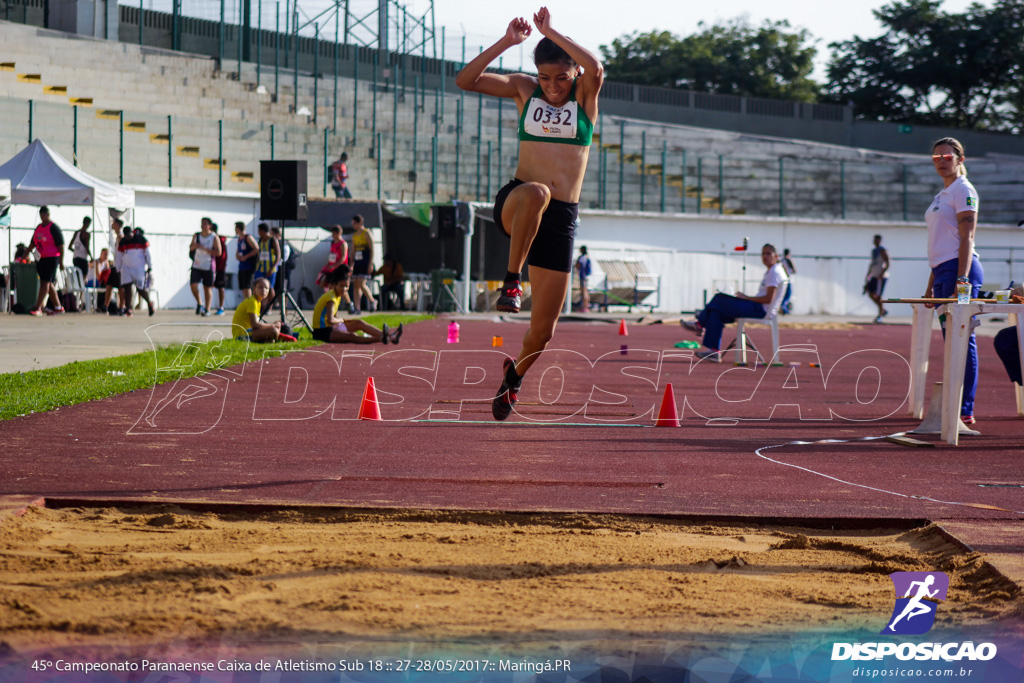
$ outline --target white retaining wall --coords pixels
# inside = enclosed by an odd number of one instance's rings
[[[697,310],[713,293],[713,286],[727,287],[733,280],[742,291],[754,293],[764,270],[759,257],[761,245],[768,242],[791,250],[796,269],[793,300],[795,314],[849,315],[874,315],[874,305],[861,293],[874,234],[880,234],[893,262],[886,296],[905,297],[921,296],[928,279],[925,223],[834,222],[805,219],[583,211],[576,245],[586,245],[596,266],[602,258],[639,259],[662,278],[660,311]],[[187,251],[190,236],[199,229],[200,217],[209,216],[229,239],[229,272],[235,272],[233,222],[244,221],[253,235],[260,198],[254,193],[136,188],[137,206],[134,224],[144,228],[152,246],[156,286],[163,308],[188,308],[194,306],[188,283],[190,264]],[[1011,225],[981,225],[976,241],[986,273],[986,282],[1005,286],[1011,278],[1024,281],[1024,230]],[[319,228],[287,228],[287,239],[303,256],[293,277],[297,286],[306,286],[315,291],[314,278],[327,259],[329,233]],[[12,209],[11,245],[28,241],[38,218],[37,207],[18,205]],[[51,213],[68,240],[90,208],[53,206]],[[742,286],[744,257],[733,249],[749,236],[750,249],[746,258],[746,286]],[[108,243],[105,228],[95,233],[93,254]],[[598,266],[591,282],[596,285],[602,276]],[[238,297],[228,294],[228,305],[233,307]],[[108,223],[96,217],[93,225]],[[70,253],[64,263],[71,266]]]

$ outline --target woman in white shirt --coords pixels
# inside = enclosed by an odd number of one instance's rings
[[[738,318],[766,318],[772,313],[770,309],[774,301],[776,290],[780,287],[785,288],[789,278],[781,264],[777,248],[771,244],[765,244],[762,249],[761,259],[767,270],[756,295],[751,296],[740,293],[734,296],[718,292],[697,316],[696,321],[680,321],[682,326],[703,338],[704,349],[696,351],[697,359],[707,359],[711,362],[721,362],[720,355],[721,336],[725,325],[733,322]]]
[[[972,297],[977,297],[984,275],[974,244],[979,206],[978,193],[968,180],[963,147],[960,142],[952,138],[942,138],[933,144],[932,158],[936,172],[942,179],[945,188],[937,194],[925,215],[928,232],[928,256],[931,272],[924,297],[951,298],[956,296],[957,281],[970,282]],[[978,357],[975,336],[972,332],[969,341],[960,418],[968,425],[975,423],[973,411],[978,379]]]

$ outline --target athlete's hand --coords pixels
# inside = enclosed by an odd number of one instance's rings
[[[549,37],[549,33],[551,30],[551,16],[549,10],[545,7],[541,7],[539,11],[534,14],[534,22],[537,27],[539,32],[546,37]]]
[[[524,19],[521,17],[511,20],[506,32],[506,36],[515,46],[522,43],[532,34],[532,26]]]

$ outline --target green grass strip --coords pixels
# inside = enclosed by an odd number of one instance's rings
[[[0,421],[34,413],[43,412],[153,386],[159,382],[189,377],[263,358],[268,349],[285,353],[320,345],[304,327],[300,332],[298,342],[285,344],[252,344],[231,339],[213,344],[172,344],[142,353],[88,361],[76,361],[57,367],[31,371],[0,374]],[[399,315],[378,314],[359,317],[368,324],[379,327],[385,322],[392,328],[401,323],[405,325],[434,317],[430,315]]]

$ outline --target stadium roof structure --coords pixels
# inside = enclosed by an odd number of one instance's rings
[[[75,166],[38,138],[0,167],[0,178],[9,179],[11,186],[10,200],[13,204],[44,205],[73,205],[111,208],[122,211],[135,207],[135,191],[127,187],[107,182],[91,176]]]

